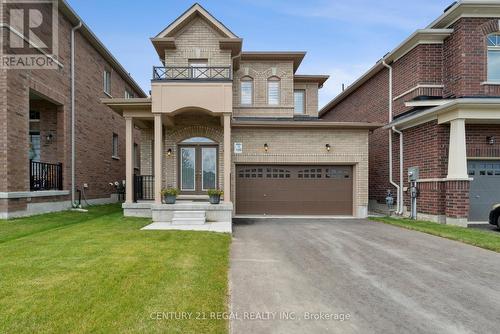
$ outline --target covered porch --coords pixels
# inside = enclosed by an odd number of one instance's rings
[[[231,200],[231,113],[215,112],[197,107],[182,108],[169,113],[153,112],[150,99],[126,99],[118,101],[114,99],[106,103],[112,108],[122,114],[126,121],[126,195],[123,207],[125,216],[151,217],[154,223],[162,224],[151,227],[154,229],[159,226],[167,228],[186,229],[183,225],[189,225],[196,229],[212,230],[213,225],[201,226],[212,223],[231,223],[233,207]],[[167,188],[179,189],[176,204],[165,204],[161,191]],[[207,193],[209,189],[219,189],[224,191],[220,205],[209,204],[209,197]],[[140,129],[141,135],[140,145],[133,146],[133,128]],[[221,228],[230,233],[230,225]]]

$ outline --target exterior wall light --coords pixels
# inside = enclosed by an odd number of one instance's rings
[[[46,142],[50,144],[54,139],[54,135],[51,133],[50,133],[46,136],[45,140],[46,138]]]
[[[169,148],[167,151],[167,156],[170,157],[172,153],[172,149]]]
[[[265,152],[268,152],[269,148],[269,147],[267,143],[266,144],[265,142],[264,147]]]
[[[489,145],[494,145],[495,143],[495,137],[493,136],[489,136],[486,138]]]
[[[325,147],[328,152],[330,152],[331,148],[331,145],[330,144],[326,144]]]

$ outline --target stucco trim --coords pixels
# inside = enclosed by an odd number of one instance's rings
[[[11,199],[24,198],[45,197],[63,196],[71,194],[69,190],[64,190],[62,191],[37,191],[15,192],[0,192],[0,199]]]

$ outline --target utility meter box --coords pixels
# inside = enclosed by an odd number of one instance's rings
[[[419,178],[419,167],[412,167],[408,168],[408,181],[410,182],[414,182],[418,180]]]

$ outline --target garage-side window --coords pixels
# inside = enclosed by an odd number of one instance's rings
[[[262,178],[263,176],[263,168],[245,168],[247,169],[243,169],[239,170],[238,175],[239,178]]]
[[[322,169],[316,169],[312,168],[314,169],[305,169],[298,172],[298,178],[306,178],[304,179],[312,178],[310,179],[319,178],[317,179],[322,178]]]
[[[269,178],[290,178],[290,171],[286,169],[278,168],[267,168],[266,173],[266,177]]]
[[[325,178],[336,179],[347,179],[351,178],[351,175],[349,169],[337,168],[326,168],[325,171]]]

